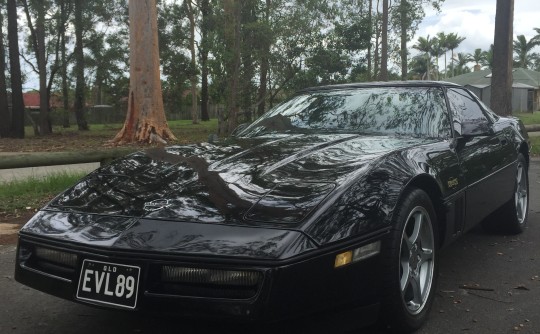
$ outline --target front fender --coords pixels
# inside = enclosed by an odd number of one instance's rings
[[[305,228],[305,232],[319,244],[323,245],[351,238],[357,238],[391,226],[393,214],[407,186],[419,186],[425,184],[430,184],[429,188],[424,189],[430,196],[435,195],[440,199],[458,191],[464,185],[456,156],[449,148],[448,142],[444,141],[437,143],[393,152],[375,161],[365,170],[363,175],[359,177],[325,210],[317,215]],[[430,188],[436,190],[436,194],[431,194]],[[417,184],[418,179],[425,181]]]

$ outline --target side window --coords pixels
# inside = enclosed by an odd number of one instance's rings
[[[450,88],[447,92],[448,99],[454,122],[453,127],[458,134],[462,134],[462,123],[465,121],[476,123],[482,123],[489,122],[478,103],[471,96],[467,91],[457,88]]]

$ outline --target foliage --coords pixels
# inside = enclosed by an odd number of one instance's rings
[[[470,56],[468,56],[471,60],[471,61],[475,62],[475,65],[479,65],[480,66],[486,59],[486,52],[481,49],[482,48],[479,48],[475,49],[474,53],[468,55]]]
[[[408,78],[437,80],[468,72],[472,64],[492,68],[492,51],[476,49],[471,55],[457,53],[464,38],[453,32],[440,32],[432,36],[414,36],[429,7],[439,11],[445,0],[395,0],[389,2],[388,53],[383,55],[381,46],[382,26],[381,1],[353,0],[247,0],[235,1],[240,7],[238,19],[239,55],[234,107],[238,107],[238,122],[248,122],[262,112],[300,89],[311,86],[372,80],[381,72],[382,56],[388,57],[390,78],[399,79],[398,72],[406,73],[410,67]],[[84,10],[81,22],[74,21],[73,0],[27,0],[30,18],[35,23],[38,3],[45,4],[46,65],[50,93],[60,95],[64,78],[68,87],[63,99],[70,101],[67,109],[71,108],[74,96],[75,73],[73,52],[75,45],[74,26],[79,23],[83,26],[85,97],[88,105],[105,104],[124,109],[129,86],[129,32],[127,2],[123,0],[98,1],[92,0],[84,1]],[[226,26],[224,11],[224,0],[173,0],[158,2],[158,27],[164,109],[172,115],[184,114],[190,104],[190,79],[195,82],[199,104],[219,106],[223,116],[230,111],[231,107],[223,107],[230,97],[232,72],[227,66],[234,55],[226,39]],[[534,48],[540,41],[540,28],[535,28],[536,36],[524,41],[519,35],[515,42],[516,61],[524,63],[529,68],[540,69],[540,57]],[[21,52],[27,67],[38,70],[30,30],[23,11],[19,6],[19,23],[22,43]],[[410,59],[406,41],[415,40],[414,46],[421,54]],[[195,48],[196,62],[192,58],[190,37],[193,24],[196,32]],[[65,34],[65,43],[58,43],[63,30]],[[61,74],[64,64],[68,70],[65,77]]]
[[[524,35],[518,35],[517,38],[513,42],[513,49],[516,56],[514,60],[515,66],[527,69],[531,67],[535,58],[537,57],[537,54],[531,53],[532,49],[539,45],[540,45],[540,40],[537,38],[533,38],[528,41]]]
[[[493,67],[493,44],[491,44],[490,49],[486,51],[483,51],[484,56],[482,60],[481,61],[481,65],[490,68],[488,69],[492,69]]]
[[[454,63],[455,63],[455,70],[454,68],[455,75],[459,75],[471,72],[471,69],[466,65],[472,61],[471,55],[461,52],[459,53],[458,53]]]

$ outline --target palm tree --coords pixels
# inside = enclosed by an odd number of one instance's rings
[[[466,65],[473,60],[470,56],[471,55],[461,52],[457,54],[456,65],[457,63],[457,71],[458,75],[466,73],[468,73],[472,70]]]
[[[475,62],[475,67],[474,65],[475,71],[480,70],[481,67],[486,58],[486,52],[481,50],[480,48],[476,48],[473,54],[469,54],[468,56],[470,60]]]
[[[484,57],[485,58],[481,61],[481,65],[487,67],[491,70],[493,67],[493,57],[494,45],[492,44],[491,43],[490,48],[488,51],[483,51]]]
[[[425,53],[425,57],[427,66],[427,80],[431,80],[430,76],[431,68],[430,70],[431,58],[432,42],[428,34],[427,38],[421,37],[418,38],[417,42],[413,47],[413,48]]]
[[[533,37],[532,41],[533,40],[537,41],[535,42],[540,42],[540,28],[532,28],[536,31],[537,35]]]
[[[438,33],[437,34],[437,38],[439,42],[439,46],[444,50],[444,61],[445,79],[447,76],[447,59],[446,54],[449,49],[448,47],[447,36],[444,32],[440,32]]]
[[[413,79],[424,80],[428,78],[428,74],[429,72],[428,68],[433,68],[434,66],[426,61],[425,55],[418,55],[413,57],[408,65],[409,71],[408,73],[410,78]]]
[[[524,35],[518,35],[516,40],[513,41],[513,45],[514,51],[518,57],[514,61],[519,65],[517,66],[524,68],[528,68],[532,63],[531,54],[530,52],[535,46],[540,45],[540,40],[536,39],[537,36],[528,41]]]
[[[436,65],[436,80],[439,80],[439,57],[446,53],[446,51],[440,40],[436,37],[435,36],[432,40],[432,45],[430,53],[432,57],[434,57]]]
[[[462,41],[463,42],[466,38],[464,37],[460,37],[455,33],[451,33],[447,35],[446,36],[446,40],[448,49],[451,50],[451,59],[454,59],[454,49],[458,48]],[[452,66],[452,76],[454,76],[454,69]]]

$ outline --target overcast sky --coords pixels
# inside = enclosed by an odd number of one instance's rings
[[[427,37],[428,34],[431,38],[439,32],[444,32],[447,34],[453,32],[461,36],[466,38],[455,52],[461,52],[472,53],[476,47],[486,51],[493,42],[496,7],[496,0],[447,0],[443,3],[440,14],[430,8],[426,10],[426,16],[420,26],[410,46],[414,45],[419,36]],[[517,35],[524,35],[528,40],[536,35],[533,28],[540,28],[540,0],[514,0],[514,40]],[[536,52],[540,51],[538,46]]]

